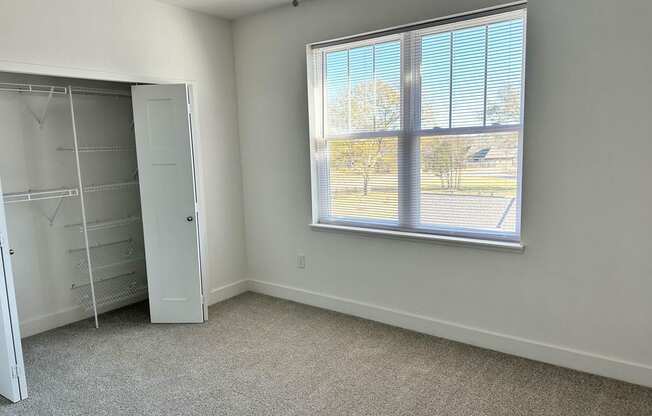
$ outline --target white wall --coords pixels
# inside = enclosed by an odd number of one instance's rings
[[[244,189],[248,274],[254,289],[354,313],[538,359],[652,386],[652,232],[651,207],[652,149],[652,55],[650,51],[652,4],[646,0],[633,0],[625,3],[606,0],[532,0],[529,9],[525,152],[524,239],[528,248],[521,254],[310,230],[310,212],[308,122],[304,45],[308,43],[499,4],[498,0],[319,0],[279,9],[236,21],[234,29],[240,136]],[[296,251],[306,253],[307,269],[296,269]]]
[[[17,70],[58,75],[82,76],[116,80],[133,79],[193,80],[197,83],[197,97],[200,115],[202,170],[199,174],[203,184],[208,239],[206,248],[209,289],[215,289],[242,279],[245,273],[245,259],[240,167],[231,23],[226,21],[148,0],[62,0],[53,1],[33,0],[0,0],[0,70]],[[65,320],[70,314],[59,316]],[[49,311],[53,314],[66,311]]]

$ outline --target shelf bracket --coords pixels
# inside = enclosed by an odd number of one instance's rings
[[[49,225],[52,227],[56,218],[57,217],[63,203],[64,198],[62,196],[58,201],[57,205],[52,215],[50,216],[49,217],[46,213],[45,215],[49,222]]]
[[[48,108],[54,93],[54,87],[51,87],[41,114],[37,115],[32,108],[27,105],[26,106],[28,110],[35,119],[40,129],[42,129],[47,115]]]

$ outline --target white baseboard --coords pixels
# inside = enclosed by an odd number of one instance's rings
[[[652,366],[600,355],[565,347],[543,343],[518,337],[507,335],[420,315],[344,298],[258,280],[248,280],[248,290],[255,292],[356,316],[407,329],[517,356],[637,384],[652,387]]]
[[[52,313],[31,318],[20,322],[21,337],[24,338],[62,326],[87,318],[88,316],[80,306],[74,306]]]
[[[248,280],[240,280],[211,290],[208,297],[208,305],[212,305],[225,300],[231,298],[248,291],[249,289]]]
[[[91,317],[92,315],[79,306],[72,306],[56,312],[31,318],[20,322],[21,338],[25,338],[43,332],[73,323]],[[248,291],[248,280],[241,280],[236,282],[217,288],[211,290],[208,297],[209,305],[228,299]],[[98,308],[98,313],[103,313],[111,310],[116,309],[147,299],[146,295],[127,299],[109,306],[111,307]]]
[[[48,314],[39,316],[20,322],[21,339],[43,332],[69,324],[91,317],[92,313],[86,311],[80,306],[73,306]],[[98,307],[98,313],[103,313],[145,300],[147,298],[146,294],[123,300],[104,307]]]
[[[543,362],[646,386],[652,387],[652,366],[565,347],[553,345],[481,329],[354,300],[258,280],[241,280],[211,290],[208,299],[210,305],[220,302],[248,291],[259,293],[335,311],[427,334],[436,336]],[[21,322],[21,334],[23,338],[81,320],[92,316],[79,307],[70,307],[54,313],[37,317]],[[112,305],[110,310],[145,299],[143,298],[128,300],[120,304]],[[108,308],[98,312],[106,312]]]

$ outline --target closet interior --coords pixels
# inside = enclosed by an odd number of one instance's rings
[[[191,83],[144,84],[131,82],[109,82],[0,72],[0,277],[0,337],[0,395],[14,402],[25,399],[28,393],[20,338],[90,317],[97,329],[101,324],[98,314],[147,299],[151,323],[203,323],[208,317],[204,300],[201,261],[201,229],[195,170],[195,149],[198,137]]]
[[[88,316],[94,316],[97,327],[99,313],[146,299],[148,293],[137,158],[130,85],[126,84],[4,73],[0,73],[0,177],[10,240],[17,301],[23,337],[39,331],[44,324],[52,327]]]

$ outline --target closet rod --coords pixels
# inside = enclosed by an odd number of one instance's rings
[[[25,84],[7,83],[0,83],[0,91],[10,92],[33,93],[49,94],[51,93],[54,95],[66,95],[68,92],[66,87],[46,85]]]
[[[103,95],[108,96],[127,97],[131,98],[131,92],[128,90],[106,89],[96,88],[76,87],[72,86],[71,85],[70,90],[72,94],[91,95]]]

